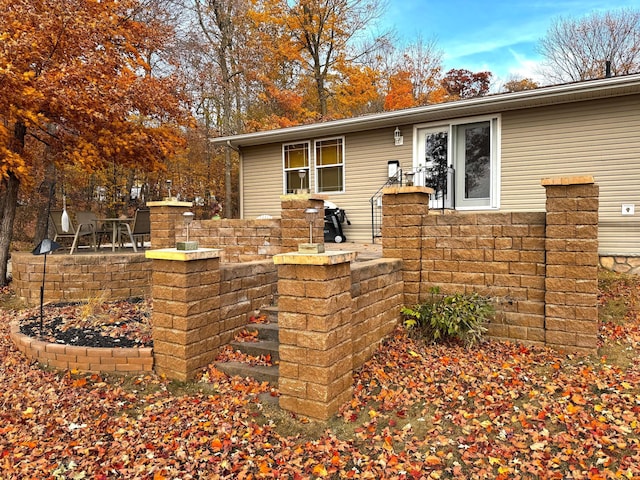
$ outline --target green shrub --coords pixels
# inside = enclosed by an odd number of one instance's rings
[[[441,295],[438,287],[432,287],[431,292],[431,298],[425,302],[412,308],[403,307],[401,311],[404,317],[404,324],[406,328],[433,342],[459,340],[469,345],[479,342],[487,329],[482,325],[490,319],[495,311],[489,299],[476,293],[466,294]]]

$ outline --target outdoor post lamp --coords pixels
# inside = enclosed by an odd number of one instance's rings
[[[304,243],[299,245],[299,252],[306,253],[324,253],[325,249],[323,243],[313,243],[313,230],[314,222],[318,213],[318,208],[307,208],[304,212],[305,219],[309,222],[309,243],[307,244]]]
[[[304,187],[304,179],[306,175],[306,170],[302,169],[298,170],[298,175],[300,179],[300,188],[298,192],[300,194],[306,193],[306,189]]]
[[[169,201],[172,199],[171,192],[172,179],[167,179],[166,182],[167,185],[168,197],[165,199]]]
[[[183,212],[183,218],[186,229],[186,242],[177,242],[176,246],[177,250],[198,250],[198,241],[189,241],[189,233],[190,225],[194,218],[194,212]]]
[[[40,334],[42,337],[43,323],[43,314],[44,292],[45,285],[46,265],[47,254],[51,253],[60,248],[60,244],[49,239],[45,238],[40,243],[32,252],[33,255],[44,255],[43,266],[42,284],[40,288]]]
[[[407,186],[413,186],[415,172],[405,172],[404,175],[405,175],[406,183]]]

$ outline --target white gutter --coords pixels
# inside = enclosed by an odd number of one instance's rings
[[[236,149],[237,147],[289,141],[312,136],[322,136],[375,129],[447,118],[448,119],[482,113],[497,113],[503,111],[617,96],[640,93],[640,74],[635,74],[553,86],[517,92],[497,94],[488,96],[429,105],[344,119],[258,132],[213,138],[211,143]]]

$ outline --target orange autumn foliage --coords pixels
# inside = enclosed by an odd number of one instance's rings
[[[170,75],[155,77],[148,59],[162,60],[169,67],[169,61],[162,56],[163,46],[172,39],[173,29],[157,21],[138,20],[148,6],[139,0],[95,0],[73,1],[37,0],[0,0],[0,167],[0,203],[3,207],[0,226],[0,280],[5,271],[19,189],[44,162],[54,160],[60,165],[72,165],[92,172],[107,164],[157,170],[183,146],[183,138],[178,128],[189,119],[180,99],[178,78]],[[43,143],[52,154],[46,160],[40,154]]]
[[[399,71],[391,76],[389,82],[390,90],[385,99],[384,107],[386,111],[408,108],[412,107],[416,105],[410,73],[406,71]]]

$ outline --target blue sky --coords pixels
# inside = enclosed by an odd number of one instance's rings
[[[451,68],[464,68],[475,72],[488,70],[494,74],[493,82],[502,83],[511,76],[526,77],[541,80],[536,71],[540,58],[536,51],[536,44],[546,33],[553,20],[559,17],[578,18],[596,11],[616,10],[622,8],[640,8],[640,0],[597,1],[593,0],[555,0],[533,1],[507,0],[479,1],[447,0],[386,0],[387,4],[380,22],[383,27],[394,29],[401,43],[409,43],[421,36],[425,42],[434,39],[444,54],[443,60],[445,71]]]

